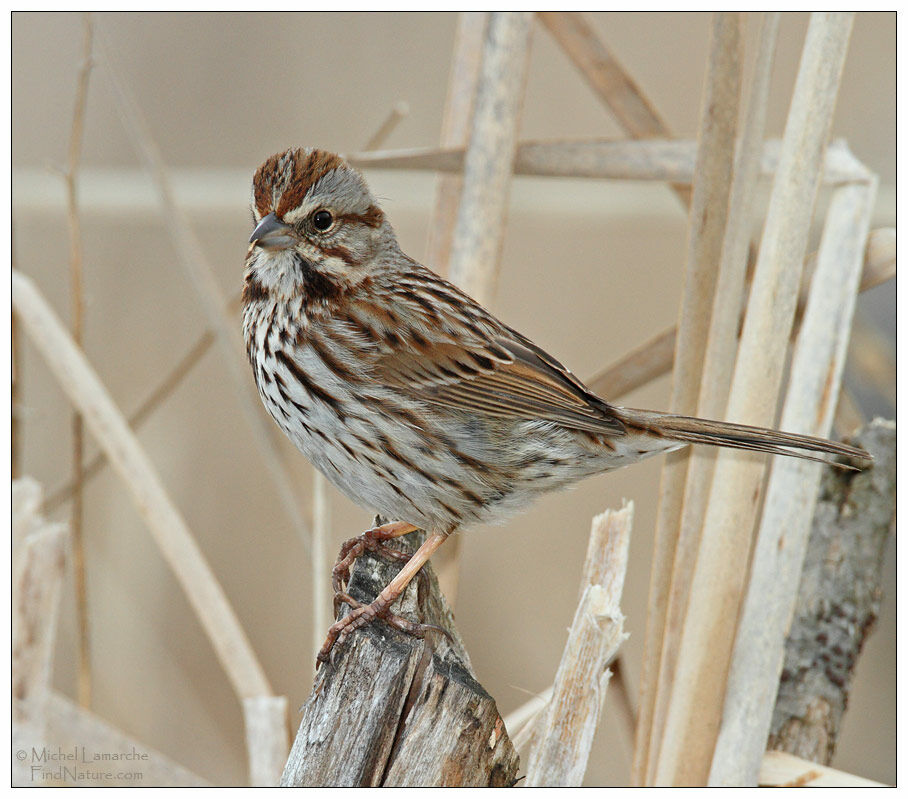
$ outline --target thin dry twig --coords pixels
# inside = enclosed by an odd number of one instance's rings
[[[766,490],[766,501],[757,536],[730,665],[721,729],[718,736],[709,779],[711,785],[755,785],[770,726],[787,633],[797,597],[798,587],[820,480],[820,464],[793,458],[776,461]],[[829,436],[846,355],[861,267],[877,186],[855,183],[836,190],[827,213],[816,272],[791,367],[791,376],[779,427],[819,437]]]
[[[581,784],[601,711],[610,674],[605,666],[627,635],[623,628],[624,617],[619,605],[625,577],[633,516],[633,503],[628,503],[618,511],[606,511],[593,519],[581,584],[582,591],[554,683],[552,695],[545,709],[527,767],[527,786],[577,786]]]
[[[157,543],[188,598],[210,640],[237,694],[242,698],[272,694],[266,677],[223,591],[182,516],[166,492],[157,472],[101,382],[51,308],[29,278],[16,271],[12,276],[12,301],[25,329],[74,405],[81,410],[87,424],[106,451],[113,465],[130,490]]]
[[[671,135],[666,125],[648,99],[605,44],[601,41],[581,14],[577,12],[539,12],[537,16],[596,93],[609,107],[624,130],[635,139],[661,138],[670,139]],[[691,190],[689,185],[673,184],[673,189],[685,207],[690,207]]]
[[[794,315],[810,223],[820,180],[820,173],[852,23],[853,14],[814,14],[811,20],[789,114],[777,176],[772,191],[727,410],[728,418],[761,426],[771,426]],[[753,525],[762,491],[765,459],[756,455],[719,452],[677,657],[677,667],[654,778],[657,784],[703,784],[707,779],[719,724],[739,601],[743,586]]]
[[[83,252],[77,193],[77,184],[81,158],[85,113],[92,62],[93,28],[91,14],[83,15],[83,60],[78,73],[77,89],[72,119],[67,165],[63,175],[66,188],[67,214],[70,244],[70,263],[72,334],[77,345],[82,348],[84,336],[84,307]],[[90,708],[92,690],[90,636],[85,566],[83,521],[84,517],[84,429],[81,414],[76,410],[72,417],[73,472],[74,491],[70,517],[72,541],[72,553],[78,635],[78,682],[77,693],[80,706]]]
[[[405,101],[400,101],[394,105],[386,118],[365,144],[364,151],[375,150],[382,146],[393,131],[404,118],[409,115],[409,104]]]

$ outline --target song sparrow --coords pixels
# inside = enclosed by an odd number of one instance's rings
[[[292,149],[269,158],[255,173],[251,200],[255,226],[245,264],[243,302],[244,338],[261,398],[278,425],[323,474],[354,502],[400,521],[375,529],[345,544],[335,574],[335,591],[355,609],[332,626],[319,659],[323,661],[334,642],[379,615],[387,616],[390,604],[451,532],[468,524],[494,521],[527,506],[536,496],[598,473],[628,465],[649,455],[697,443],[818,459],[800,450],[869,458],[863,450],[826,440],[759,428],[619,407],[594,395],[558,361],[455,287],[401,252],[393,230],[360,174],[337,155],[314,149]],[[352,558],[418,526],[431,535],[371,605],[361,606],[342,592]]]

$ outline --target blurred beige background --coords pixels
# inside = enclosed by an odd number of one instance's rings
[[[293,145],[316,145],[343,152],[361,149],[395,103],[406,99],[411,112],[388,139],[387,147],[434,146],[439,137],[456,17],[452,14],[101,14],[94,21],[107,43],[113,67],[134,90],[224,292],[238,292],[249,230],[248,185],[252,172],[269,154]],[[679,203],[663,185],[516,178],[495,311],[586,378],[675,321],[682,281],[687,221]],[[86,537],[96,713],[214,782],[239,783],[246,779],[241,709],[197,621],[119,481],[106,469],[87,489]],[[277,692],[289,696],[293,730],[312,678],[309,571],[304,551],[283,514],[231,388],[221,352],[214,348],[139,434],[219,578]],[[549,497],[506,526],[466,532],[457,619],[481,680],[505,715],[551,682],[572,615],[591,516],[633,498],[637,512],[624,602],[630,638],[623,651],[636,700],[660,460],[653,460]],[[116,110],[105,67],[92,72],[87,111],[82,184],[87,353],[122,409],[131,412],[206,328],[199,303],[174,256],[174,247]],[[14,244],[18,267],[33,277],[65,319],[69,313],[68,245],[61,179],[49,170],[64,165],[83,34],[79,15],[17,13],[12,15],[12,135]],[[678,137],[695,137],[707,48],[708,14],[588,14],[589,18]],[[857,14],[833,131],[882,179],[874,226],[895,225],[895,13]],[[834,766],[871,778],[895,781],[895,541],[888,552],[882,615],[861,659]],[[620,137],[620,130],[543,28],[536,24],[520,138]],[[66,480],[71,468],[69,406],[33,347],[23,341],[23,470],[52,490]],[[410,255],[423,256],[435,178],[429,174],[371,171],[366,174]],[[807,21],[805,14],[783,16],[769,119],[769,135],[781,135]],[[629,778],[630,747],[608,705],[587,773],[587,784],[624,784]],[[75,626],[70,582],[60,629],[55,684],[75,695]],[[895,292],[890,284],[860,297],[858,312],[895,341]],[[341,540],[365,529],[370,515],[333,492],[332,556]],[[628,406],[666,408],[671,384],[664,378],[623,399]],[[310,495],[311,469],[287,444],[303,495]],[[860,394],[866,414],[896,412],[876,395]]]

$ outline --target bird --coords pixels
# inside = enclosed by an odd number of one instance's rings
[[[525,508],[538,496],[657,454],[695,443],[818,460],[825,454],[869,462],[870,456],[861,448],[795,433],[619,406],[597,396],[560,362],[458,288],[401,251],[394,230],[361,174],[339,155],[316,148],[292,148],[269,157],[254,173],[251,198],[252,228],[243,276],[242,312],[245,347],[262,402],[281,430],[327,479],[355,503],[393,520],[345,542],[332,574],[336,600],[350,604],[351,611],[331,626],[317,660],[324,663],[336,644],[378,617],[417,636],[426,630],[391,613],[390,607],[421,568],[456,529],[499,521]],[[366,550],[387,552],[405,563],[371,604],[361,604],[344,592],[351,563]],[[386,542],[416,529],[425,529],[428,537],[412,556],[390,549]]]

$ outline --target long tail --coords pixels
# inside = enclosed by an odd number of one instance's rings
[[[615,414],[628,427],[670,440],[740,449],[795,457],[827,463],[846,469],[864,468],[873,460],[871,455],[861,448],[810,436],[779,431],[761,427],[743,425],[663,413],[611,406]],[[864,461],[859,465],[835,461],[809,454],[807,452],[819,452]]]

